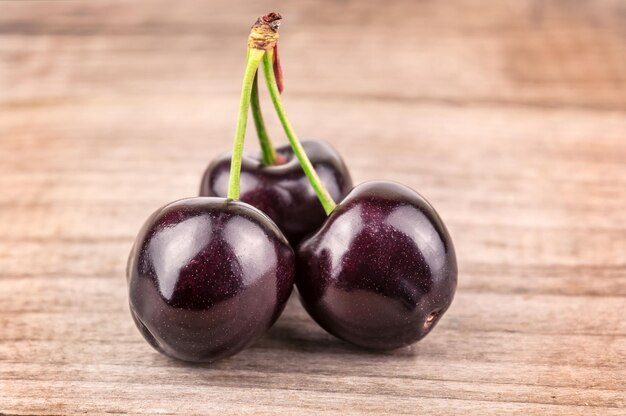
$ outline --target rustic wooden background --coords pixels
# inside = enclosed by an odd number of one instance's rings
[[[3,415],[50,414],[362,414],[503,414],[624,415],[626,411],[626,2],[617,0],[541,1],[254,1],[0,1],[0,411]],[[343,153],[356,181],[390,179],[406,183],[427,197],[445,219],[457,246],[461,283],[452,307],[431,335],[411,348],[384,354],[365,353],[337,340],[316,327],[293,298],[284,316],[266,336],[242,354],[210,366],[190,366],[161,357],[144,342],[129,317],[124,270],[126,257],[136,232],[150,212],[168,201],[195,194],[202,171],[213,155],[231,148],[248,29],[254,18],[272,8],[284,13],[281,48],[286,78],[285,103],[300,136],[328,139]],[[277,142],[285,141],[266,101],[265,109]],[[255,150],[254,136],[249,134],[248,148]]]

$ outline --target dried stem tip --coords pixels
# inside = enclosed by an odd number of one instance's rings
[[[252,27],[248,40],[248,47],[256,49],[267,50],[274,48],[279,37],[278,33],[278,29],[281,23],[282,19],[280,14],[272,12],[266,15],[259,17]]]

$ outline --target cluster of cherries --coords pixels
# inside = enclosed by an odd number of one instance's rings
[[[178,200],[156,211],[143,226],[131,251],[127,271],[131,314],[141,333],[154,348],[171,357],[192,362],[210,362],[240,352],[270,328],[282,312],[295,284],[304,307],[315,321],[333,335],[358,346],[373,349],[392,349],[412,344],[428,334],[452,302],[458,277],[454,247],[442,220],[427,201],[410,188],[393,182],[368,182],[354,187],[344,162],[332,147],[316,140],[300,143],[287,117],[281,99],[282,74],[276,46],[281,18],[276,12],[260,17],[251,30],[233,153],[213,160],[202,178],[200,197]],[[266,132],[258,99],[257,72],[261,64],[273,104],[291,146],[275,149]],[[251,108],[262,150],[260,157],[244,157],[243,148],[248,112]]]

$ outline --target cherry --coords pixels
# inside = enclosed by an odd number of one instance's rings
[[[198,198],[185,199],[169,204],[154,213],[140,231],[129,261],[128,273],[130,306],[132,317],[143,336],[155,349],[173,358],[197,362],[212,361],[235,354],[257,339],[272,325],[281,313],[292,290],[294,275],[294,254],[288,243],[275,224],[259,210],[245,203],[218,198]]]
[[[272,220],[256,208],[239,201],[241,164],[246,126],[253,82],[258,67],[268,48],[275,46],[280,18],[278,14],[271,13],[259,19],[250,32],[248,58],[244,75],[227,192],[227,198],[200,197],[184,199],[170,204],[158,210],[149,218],[137,237],[127,265],[127,276],[131,314],[140,332],[155,349],[169,356],[188,361],[209,362],[235,354],[261,336],[277,319],[284,307],[293,287],[295,266],[293,250],[280,230]]]
[[[310,185],[290,146],[285,146],[276,149],[279,158],[285,161],[281,164],[267,165],[263,163],[260,155],[256,157],[244,156],[242,163],[241,192],[240,200],[249,203],[267,214],[279,227],[294,247],[305,236],[318,229],[326,217],[324,210],[313,189]],[[302,145],[326,188],[334,199],[342,199],[352,187],[352,182],[348,171],[342,159],[330,145],[319,141],[304,141]],[[206,170],[202,179],[200,190],[200,196],[226,196],[227,192],[231,154],[227,153],[214,160]]]
[[[301,243],[297,250],[296,283],[302,304],[319,325],[335,336],[359,346],[375,349],[392,349],[412,344],[428,334],[451,304],[457,284],[457,266],[453,244],[444,224],[432,206],[416,192],[400,184],[380,181],[361,184],[354,188],[342,202],[338,204],[320,229]]]
[[[359,346],[375,349],[393,349],[414,343],[428,334],[451,304],[456,289],[457,269],[455,253],[451,239],[443,223],[432,206],[413,190],[400,184],[389,182],[370,182],[355,187],[338,206],[321,180],[288,120],[272,66],[273,50],[269,48],[263,58],[263,70],[274,106],[291,146],[328,217],[318,231],[301,242],[296,251],[296,283],[302,303],[311,316],[325,329],[336,336]]]

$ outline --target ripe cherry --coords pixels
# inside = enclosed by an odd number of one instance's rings
[[[127,275],[131,314],[140,332],[152,346],[166,355],[183,360],[198,362],[210,362],[237,353],[262,335],[277,319],[284,307],[293,287],[294,271],[294,253],[286,238],[272,220],[256,208],[239,200],[240,171],[247,118],[253,81],[258,67],[267,49],[275,44],[280,16],[273,13],[259,19],[252,29],[249,41],[248,59],[242,88],[239,116],[235,136],[227,198],[189,198],[172,203],[160,209],[149,218],[135,241],[127,267]]]
[[[367,182],[354,188],[342,202],[338,204],[320,229],[301,243],[297,250],[296,283],[303,306],[324,329],[338,337],[359,346],[375,349],[393,349],[414,343],[430,332],[451,304],[457,284],[457,266],[453,244],[444,224],[430,204],[410,188],[391,182]]]
[[[325,329],[340,338],[359,346],[375,349],[391,349],[412,344],[428,334],[451,304],[456,289],[457,267],[454,247],[444,224],[432,206],[423,198],[408,187],[393,182],[371,182],[356,186],[337,206],[315,171],[287,118],[271,65],[271,49],[263,59],[264,72],[273,102],[295,154],[299,161],[328,216],[318,231],[301,242],[296,251],[296,283],[302,303],[311,316]]]
[[[235,354],[262,335],[277,319],[284,307],[292,290],[294,270],[292,250],[277,226],[259,210],[245,203],[218,198],[188,198],[166,205],[151,216],[140,232],[130,258],[128,271],[130,308],[134,320],[145,339],[157,350],[171,357],[194,362],[212,361]]]
[[[260,156],[256,157],[244,156],[242,164],[241,189],[240,201],[249,203],[267,214],[279,227],[294,247],[305,236],[319,228],[326,216],[323,208],[289,145],[276,149],[279,159],[285,161],[281,164],[265,165]],[[304,141],[302,145],[330,195],[337,200],[343,198],[352,187],[352,181],[345,164],[336,151],[329,145],[320,141]],[[200,196],[218,196],[223,197],[227,195],[231,153],[226,153],[212,162],[204,173],[200,189]]]

